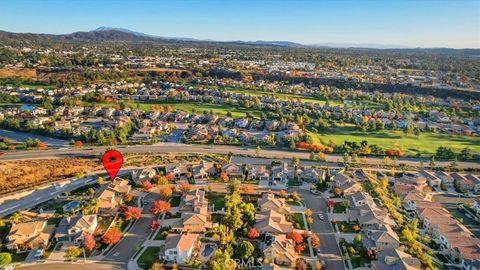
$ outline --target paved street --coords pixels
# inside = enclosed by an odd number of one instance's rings
[[[0,202],[0,218],[21,210],[34,206],[49,200],[65,192],[71,191],[78,188],[91,183],[95,182],[97,178],[96,176],[91,176],[80,179],[76,179],[66,180],[59,183],[53,183],[48,187],[36,190],[27,195],[21,197],[21,199],[11,199]],[[119,172],[119,176],[130,173],[130,169],[126,169]]]
[[[231,153],[239,155],[256,155],[256,149],[236,146],[222,145],[192,145],[177,143],[160,143],[153,145],[118,146],[117,149],[123,153],[208,153],[227,154]],[[77,149],[73,148],[67,149],[43,150],[34,150],[11,152],[7,152],[0,157],[0,161],[4,160],[26,160],[31,159],[54,158],[100,155],[109,147],[85,147],[82,149]],[[291,158],[296,157],[304,159],[309,159],[311,153],[307,152],[280,150],[270,150],[262,149],[258,155],[263,157],[272,158]],[[420,160],[413,158],[400,158],[397,163],[403,163],[407,165],[420,166]],[[325,157],[328,163],[339,163],[343,160],[342,155],[334,154],[330,154]],[[480,169],[480,163],[470,162],[458,162],[458,168],[475,168]],[[374,165],[382,164],[383,158],[367,157],[367,164]],[[451,162],[445,162],[437,161],[436,166],[448,166]],[[428,163],[428,159],[423,161]]]
[[[344,266],[340,251],[337,244],[335,237],[335,233],[329,222],[326,214],[327,210],[326,204],[326,200],[305,190],[298,190],[297,192],[301,195],[304,200],[306,207],[311,209],[313,211],[314,221],[312,225],[312,231],[318,235],[320,239],[321,243],[321,257],[326,263],[326,269],[344,269]],[[324,221],[318,218],[318,213],[323,213],[325,217]]]
[[[97,262],[95,263],[90,263],[86,264],[78,263],[70,263],[48,264],[40,264],[24,265],[20,266],[20,269],[43,270],[53,270],[51,269],[60,270],[123,270],[127,268],[123,263],[103,262]]]
[[[155,217],[150,214],[150,209],[153,201],[161,198],[158,192],[150,192],[144,199],[145,205],[142,212],[142,217],[136,221],[127,234],[123,237],[121,241],[110,250],[103,260],[111,262],[122,263],[126,264],[133,256],[137,252],[136,247],[140,247],[141,245],[146,239],[150,232],[149,224]]]

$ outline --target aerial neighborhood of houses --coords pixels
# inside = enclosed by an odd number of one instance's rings
[[[97,177],[86,186],[64,193],[31,209],[15,213],[10,219],[12,224],[5,237],[6,248],[20,254],[27,254],[27,260],[32,263],[72,260],[79,255],[69,255],[70,250],[81,247],[86,259],[95,260],[114,258],[125,248],[122,239],[144,219],[148,221],[146,240],[138,242],[138,252],[128,256],[129,268],[147,268],[159,262],[165,265],[192,267],[208,266],[219,259],[224,245],[235,245],[238,253],[237,264],[247,259],[262,269],[298,268],[307,265],[330,268],[341,267],[369,267],[373,269],[422,269],[429,264],[443,264],[470,270],[477,269],[480,262],[480,240],[442,203],[453,194],[479,194],[480,186],[479,176],[467,173],[422,170],[408,172],[324,167],[310,162],[296,160],[234,157],[229,162],[214,156],[201,156],[194,159],[173,159],[168,163],[131,169],[128,174],[107,182],[101,177]],[[454,207],[465,212],[476,221],[480,212],[479,199]],[[334,260],[324,255],[331,252],[347,259]]]

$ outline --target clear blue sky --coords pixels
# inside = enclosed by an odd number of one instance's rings
[[[16,32],[51,33],[56,34],[91,30],[101,26],[121,27],[149,34],[171,37],[189,37],[203,39],[226,40],[288,40],[305,44],[328,43],[383,44],[422,47],[480,48],[480,0],[390,0],[386,1],[378,0],[353,1],[347,0],[307,1],[299,0],[293,1],[281,0],[273,1],[253,0],[237,1],[233,0],[173,1],[73,0],[29,0],[0,0],[0,30]]]

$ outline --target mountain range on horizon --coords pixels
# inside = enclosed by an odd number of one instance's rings
[[[79,31],[68,34],[23,33],[18,33],[3,31],[0,30],[0,40],[5,39],[18,39],[42,41],[65,41],[78,42],[82,41],[89,42],[114,41],[125,41],[129,42],[138,41],[155,41],[200,42],[206,42],[228,44],[267,46],[276,46],[296,48],[348,48],[371,49],[398,49],[441,50],[464,51],[471,51],[477,54],[480,53],[480,49],[471,49],[467,48],[463,49],[441,48],[424,48],[395,45],[390,45],[371,43],[366,44],[358,43],[336,43],[332,42],[328,43],[304,44],[290,41],[267,41],[263,40],[249,41],[240,40],[224,41],[220,41],[208,39],[200,39],[184,37],[168,37],[152,35],[123,28],[102,26],[90,31]]]

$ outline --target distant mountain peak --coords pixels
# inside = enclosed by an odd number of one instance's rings
[[[92,32],[107,31],[117,31],[131,34],[139,36],[147,37],[151,37],[153,36],[144,33],[138,32],[131,30],[123,28],[122,28],[102,26],[92,30]]]

